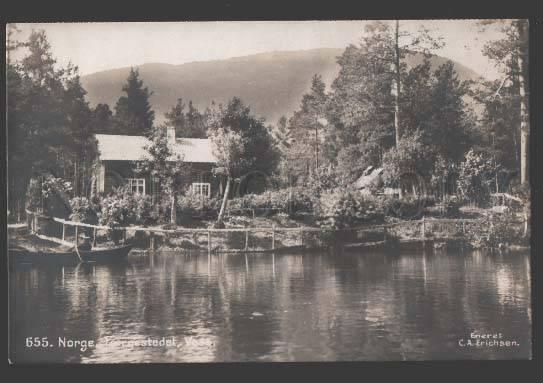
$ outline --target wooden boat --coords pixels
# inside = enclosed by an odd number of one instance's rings
[[[10,239],[8,250],[10,261],[18,263],[58,262],[65,263],[76,263],[80,262],[99,263],[112,263],[125,261],[129,252],[133,248],[131,244],[126,245],[107,247],[97,247],[86,250],[72,246],[61,244],[31,235],[17,236]]]

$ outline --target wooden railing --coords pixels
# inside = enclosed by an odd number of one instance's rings
[[[79,239],[80,228],[92,229],[92,241],[95,246],[97,242],[98,231],[105,231],[109,233],[116,231],[122,232],[122,241],[127,241],[127,233],[143,232],[149,236],[148,248],[154,250],[156,246],[155,241],[157,237],[170,238],[182,235],[192,235],[194,239],[200,236],[207,236],[207,252],[221,251],[226,252],[243,252],[274,251],[283,248],[300,248],[317,247],[326,233],[351,233],[350,238],[359,238],[362,233],[367,232],[377,233],[384,242],[393,237],[397,237],[396,229],[413,232],[413,236],[409,236],[408,240],[426,240],[430,235],[433,240],[448,237],[436,235],[437,231],[429,227],[433,225],[454,225],[454,229],[440,231],[450,233],[458,233],[462,235],[466,233],[466,225],[480,223],[481,219],[424,219],[382,224],[368,224],[351,228],[339,229],[311,227],[278,227],[274,226],[266,227],[210,228],[183,228],[167,229],[155,227],[132,226],[122,227],[113,227],[102,225],[96,225],[53,217],[48,217],[27,211],[27,215],[30,219],[28,224],[31,231],[35,233],[39,230],[38,220],[42,219],[62,225],[62,231],[61,238],[55,238],[60,243],[74,245]],[[214,242],[213,237],[221,239],[233,233],[244,233],[243,237],[239,238],[243,245],[241,248],[221,250],[211,247]],[[250,247],[250,236],[270,244],[265,247]],[[74,234],[72,241],[67,236],[67,227],[73,227]],[[319,236],[312,241],[310,237],[315,234]],[[258,237],[257,233],[264,233],[264,237]],[[284,240],[278,240],[278,236],[282,236]]]

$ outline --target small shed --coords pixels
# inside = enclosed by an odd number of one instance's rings
[[[370,166],[365,169],[363,173],[354,183],[354,187],[364,193],[371,194],[374,190],[383,186],[382,174],[384,170],[382,167],[377,168]]]

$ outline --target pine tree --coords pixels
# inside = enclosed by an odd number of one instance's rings
[[[24,195],[31,176],[42,176],[48,174],[74,181],[77,193],[82,193],[85,188],[85,180],[88,176],[88,168],[92,162],[95,153],[90,125],[90,110],[85,99],[85,92],[81,85],[76,66],[59,67],[51,52],[51,48],[44,31],[33,31],[25,43],[10,44],[15,49],[21,46],[27,47],[28,52],[20,61],[8,64],[8,101],[9,177],[10,189],[19,196]]]
[[[73,165],[73,185],[75,196],[82,196],[87,194],[92,167],[98,152],[92,124],[92,113],[88,103],[85,99],[86,92],[81,85],[79,74],[67,80],[63,104],[67,118],[67,130],[69,134],[67,137],[70,141],[67,146],[68,151],[72,158],[71,161]]]
[[[114,128],[113,114],[112,112],[107,104],[99,103],[94,108],[91,113],[91,120],[92,130],[96,133],[111,134],[115,133]]]
[[[188,105],[188,109],[185,115],[187,126],[189,130],[190,137],[195,138],[207,138],[207,127],[205,123],[205,119],[204,117],[193,104],[192,100],[190,100]]]
[[[183,102],[182,98],[179,98],[176,104],[172,107],[170,111],[165,113],[166,120],[166,124],[175,128],[176,137],[190,137],[190,135],[187,131],[186,126],[185,114],[184,111],[185,105]]]
[[[203,116],[199,112],[194,106],[192,101],[189,100],[188,109],[185,113],[185,105],[180,97],[176,105],[168,112],[165,115],[168,125],[176,127],[176,137],[195,138],[206,138],[206,129]]]
[[[127,81],[122,88],[126,95],[119,98],[115,107],[115,123],[119,134],[136,135],[142,135],[149,136],[152,134],[152,130],[154,119],[154,111],[152,111],[149,99],[152,94],[147,87],[143,87],[143,82],[139,77],[139,73],[138,69],[131,68]]]
[[[299,109],[295,111],[288,123],[289,137],[290,142],[287,155],[291,161],[296,162],[292,167],[298,177],[302,176],[307,177],[310,172],[316,171],[323,162],[322,143],[324,136],[325,126],[327,122],[326,117],[328,97],[325,91],[325,85],[320,75],[315,74],[312,79],[311,87],[308,93],[303,95]]]
[[[494,94],[494,98],[500,96],[508,105],[508,109],[515,112],[517,122],[514,124],[519,126],[520,138],[520,183],[527,185],[529,181],[529,143],[530,137],[528,91],[528,20],[500,20],[489,23],[498,24],[504,37],[488,43],[484,48],[484,54],[499,65],[502,71],[503,79]]]

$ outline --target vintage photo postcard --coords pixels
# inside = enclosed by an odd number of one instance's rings
[[[7,155],[9,316],[9,363],[43,363],[125,363],[500,360],[532,358],[529,141],[529,20],[508,19],[414,20],[29,23],[9,23],[6,28]]]

